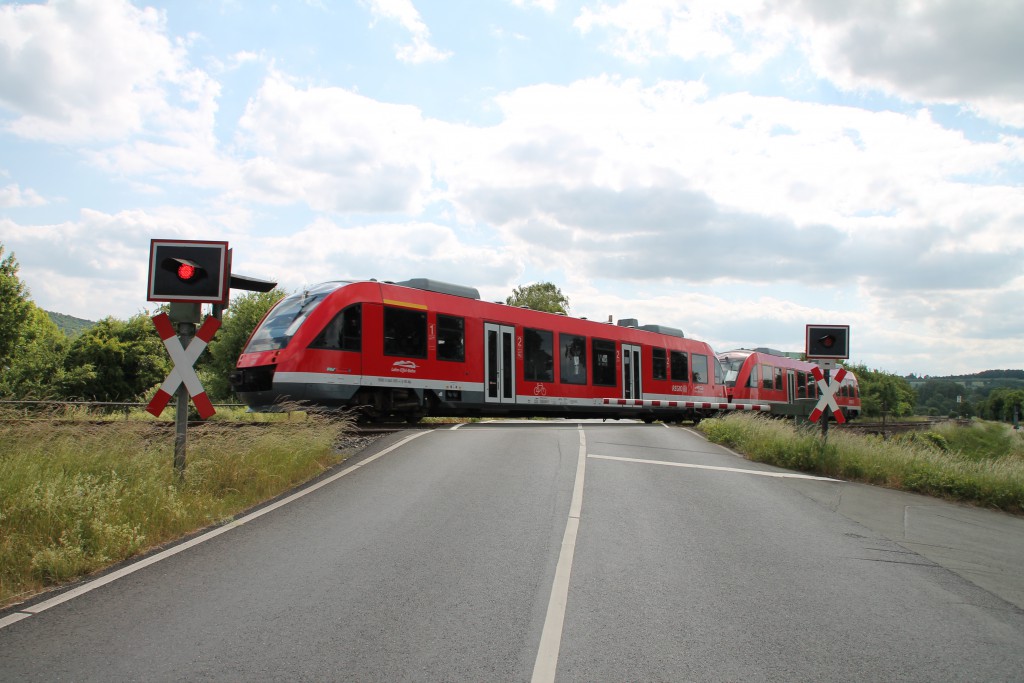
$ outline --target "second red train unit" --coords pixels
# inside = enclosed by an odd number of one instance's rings
[[[763,348],[752,350],[741,349],[717,354],[725,373],[726,392],[730,403],[738,405],[768,405],[772,415],[806,417],[811,413],[819,397],[817,384],[812,374],[814,364],[787,356],[779,351]],[[835,395],[837,403],[847,419],[854,419],[860,414],[861,406],[858,381],[853,374],[847,371]]]

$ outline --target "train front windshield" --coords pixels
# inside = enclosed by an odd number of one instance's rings
[[[333,282],[321,284],[285,298],[277,303],[253,334],[244,352],[249,353],[268,351],[284,348],[308,316],[324,299],[328,295],[346,283]]]
[[[730,387],[735,386],[738,374],[748,356],[728,356],[719,358],[725,374],[725,386]]]

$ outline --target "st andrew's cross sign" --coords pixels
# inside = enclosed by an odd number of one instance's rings
[[[170,319],[164,312],[153,317],[153,321],[174,364],[172,370],[147,407],[147,411],[156,416],[160,415],[179,386],[183,384],[191,397],[201,418],[206,420],[213,415],[215,411],[193,367],[196,360],[212,339],[221,323],[217,318],[207,317],[186,349],[176,335]]]

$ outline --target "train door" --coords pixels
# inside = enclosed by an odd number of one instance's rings
[[[622,364],[623,398],[630,399],[642,399],[641,373],[641,347],[637,345],[622,344]]]
[[[787,370],[787,381],[786,379],[788,402],[791,405],[795,403],[797,391],[796,388],[796,374],[794,370]]]
[[[515,403],[515,384],[515,329],[511,326],[485,322],[485,367],[486,389],[485,401],[497,403]]]

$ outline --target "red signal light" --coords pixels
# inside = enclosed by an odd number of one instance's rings
[[[183,281],[188,281],[195,278],[197,271],[196,267],[188,263],[180,263],[177,269],[177,277]]]
[[[819,341],[823,347],[830,349],[835,345],[836,338],[832,335],[825,335],[819,339]]]

